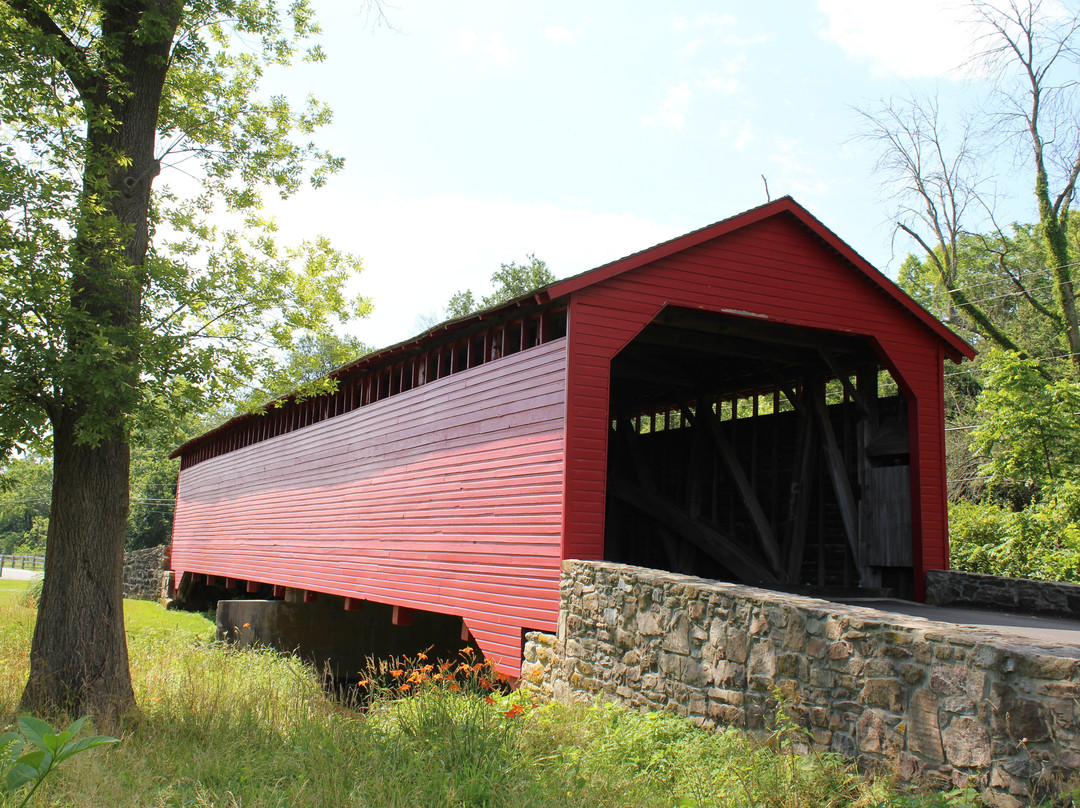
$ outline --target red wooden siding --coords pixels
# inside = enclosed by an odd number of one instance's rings
[[[726,309],[763,315],[775,322],[859,334],[872,338],[909,398],[917,586],[921,584],[923,570],[943,567],[947,562],[943,437],[942,364],[944,354],[941,336],[793,215],[781,212],[632,269],[571,289],[569,374],[567,381],[567,443],[563,556],[595,560],[603,557],[610,361],[667,304],[722,312]]]
[[[200,572],[461,615],[481,646],[507,673],[518,671],[521,628],[554,629],[557,622],[563,477],[567,339],[560,340],[449,376],[319,423],[215,457],[184,470],[180,479],[171,561],[176,572]]]

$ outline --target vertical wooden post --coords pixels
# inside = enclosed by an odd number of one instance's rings
[[[878,370],[876,366],[864,366],[857,369],[856,382],[861,408],[861,416],[856,428],[857,440],[856,446],[858,479],[861,494],[858,504],[860,558],[872,558],[871,542],[880,541],[882,537],[874,536],[872,529],[874,518],[875,494],[867,449],[877,431],[879,424],[878,385]],[[881,584],[880,573],[867,566],[867,576],[866,585],[877,586]]]
[[[837,499],[847,541],[861,582],[866,579],[861,557],[859,542],[859,523],[856,503],[847,474],[843,456],[838,445],[825,403],[824,386],[823,380],[819,377],[807,382],[807,396],[812,409],[816,416],[821,433],[821,442],[829,473]]]

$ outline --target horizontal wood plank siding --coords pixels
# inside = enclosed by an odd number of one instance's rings
[[[566,557],[594,560],[603,558],[610,367],[611,359],[667,305],[721,312],[727,309],[763,315],[773,322],[867,336],[881,353],[880,360],[897,374],[911,405],[913,520],[917,585],[921,587],[923,571],[945,566],[947,557],[947,524],[945,504],[942,364],[944,356],[940,336],[792,215],[782,213],[576,291],[571,298],[569,375],[567,381],[567,450],[563,550]]]
[[[172,547],[173,568],[461,615],[483,649],[509,673],[518,670],[522,627],[553,630],[557,622],[563,473],[567,339],[560,340],[462,372],[325,421],[205,461],[181,472]]]

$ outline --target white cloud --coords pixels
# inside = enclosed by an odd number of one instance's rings
[[[900,4],[893,0],[818,0],[818,8],[825,16],[825,23],[819,32],[821,37],[836,44],[852,59],[869,63],[875,75],[908,78],[924,78],[944,76],[961,68],[978,50],[974,27],[969,23],[970,7],[964,4],[939,0],[907,0]]]
[[[701,38],[696,38],[689,41],[676,51],[676,56],[682,58],[688,58],[693,57],[705,42],[705,40]]]
[[[732,76],[728,76],[719,74],[714,71],[710,71],[704,76],[702,84],[709,90],[725,95],[732,95],[740,91],[743,86],[740,80]]]
[[[739,53],[729,58],[717,69],[705,70],[702,75],[701,84],[708,90],[725,95],[732,95],[742,90],[744,86],[738,75],[744,72],[748,61],[745,53]]]
[[[770,190],[773,198],[783,195],[807,195],[820,196],[826,194],[830,187],[827,173],[818,167],[819,163],[808,154],[801,141],[795,138],[777,136],[772,139],[772,147],[769,152],[769,163],[776,171],[765,171],[766,178],[772,182]]]
[[[752,121],[747,117],[737,121],[728,121],[721,125],[717,133],[720,139],[737,151],[743,151],[756,143],[758,139],[753,127]]]
[[[655,113],[643,116],[640,120],[645,126],[682,130],[685,120],[685,114],[692,97],[692,93],[687,83],[682,83],[669,89],[668,94]]]
[[[549,40],[561,44],[575,44],[583,35],[582,31],[578,30],[572,31],[562,26],[549,26],[544,31],[544,37]]]
[[[336,246],[362,256],[364,267],[355,290],[373,299],[374,313],[353,330],[367,343],[379,346],[394,344],[415,335],[418,316],[442,311],[451,294],[463,289],[488,290],[492,273],[505,261],[524,261],[527,253],[536,253],[559,278],[591,269],[681,234],[686,228],[677,228],[632,215],[584,210],[570,204],[521,204],[505,198],[477,199],[452,194],[424,197],[359,196],[354,189],[323,188],[318,191],[318,205],[305,204],[303,197],[289,201],[278,212],[283,236],[298,240],[320,232],[329,235]]]
[[[477,55],[500,65],[506,64],[514,58],[515,54],[507,45],[502,34],[498,33],[480,34],[470,29],[461,28],[458,32],[456,47],[458,51]]]
[[[731,14],[703,13],[696,16],[693,22],[694,26],[700,28],[731,28],[737,25],[737,20],[735,16]]]

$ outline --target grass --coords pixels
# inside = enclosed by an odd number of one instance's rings
[[[20,594],[26,591],[31,581],[27,580],[13,579],[0,579],[0,595],[7,594]]]
[[[481,666],[438,667],[415,660],[412,667],[384,667],[382,679],[375,675],[363,713],[326,697],[315,672],[295,659],[264,650],[237,650],[210,642],[212,626],[203,616],[166,611],[155,604],[127,601],[126,607],[132,675],[140,710],[127,721],[121,744],[73,758],[35,794],[35,806],[97,806],[178,808],[312,806],[370,808],[524,808],[550,806],[592,808],[703,808],[707,806],[785,808],[966,805],[959,797],[899,795],[886,779],[868,780],[833,756],[792,754],[793,731],[778,733],[769,744],[751,740],[736,731],[704,732],[671,715],[633,713],[609,706],[530,705],[521,694],[500,695],[479,685],[488,672]],[[26,675],[33,612],[17,598],[0,598],[0,712],[12,716]]]

